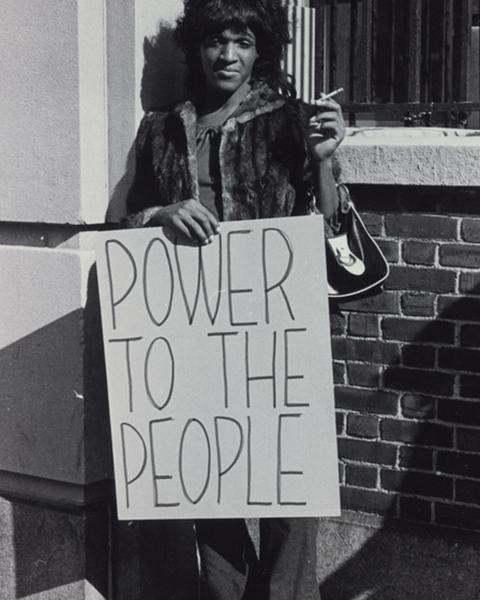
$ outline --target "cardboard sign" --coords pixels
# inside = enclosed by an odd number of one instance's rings
[[[119,519],[153,519],[337,515],[339,511],[337,462],[330,340],[324,254],[323,220],[320,216],[223,223],[212,244],[203,247],[181,244],[168,229],[154,228],[98,233],[97,258],[107,373]]]

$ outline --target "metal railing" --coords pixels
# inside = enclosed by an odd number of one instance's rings
[[[479,120],[480,102],[480,0],[305,0],[287,2],[291,15],[294,42],[287,61],[287,68],[295,77],[300,94],[307,101],[325,91],[340,87],[345,89],[341,101],[353,125],[357,116],[369,114],[377,119],[392,119],[407,124],[434,124],[462,126]],[[309,86],[305,83],[310,73]]]

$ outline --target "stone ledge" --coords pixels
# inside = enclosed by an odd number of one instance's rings
[[[475,130],[446,130],[438,128],[398,128],[347,128],[347,134],[343,143],[338,150],[338,157],[341,165],[344,180],[351,184],[403,185],[480,187],[480,133]]]
[[[0,496],[36,503],[47,504],[52,507],[77,508],[103,501],[110,500],[113,496],[113,480],[107,480],[99,481],[84,485],[48,479],[4,471],[0,471]]]

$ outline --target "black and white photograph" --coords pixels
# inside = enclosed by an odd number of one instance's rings
[[[0,0],[0,278],[0,600],[480,600],[480,0]]]

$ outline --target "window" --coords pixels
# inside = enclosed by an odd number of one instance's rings
[[[414,124],[462,127],[479,127],[480,103],[480,0],[309,0],[287,3],[301,6],[292,10],[294,46],[300,44],[307,59],[310,52],[305,52],[305,48],[313,49],[313,66],[305,65],[291,58],[291,70],[297,80],[310,71],[315,73],[313,85],[315,95],[340,87],[346,89],[341,99],[345,112],[349,114],[351,124],[389,124],[393,125]],[[309,22],[313,23],[314,34],[309,33]],[[305,83],[299,89],[305,90]]]

